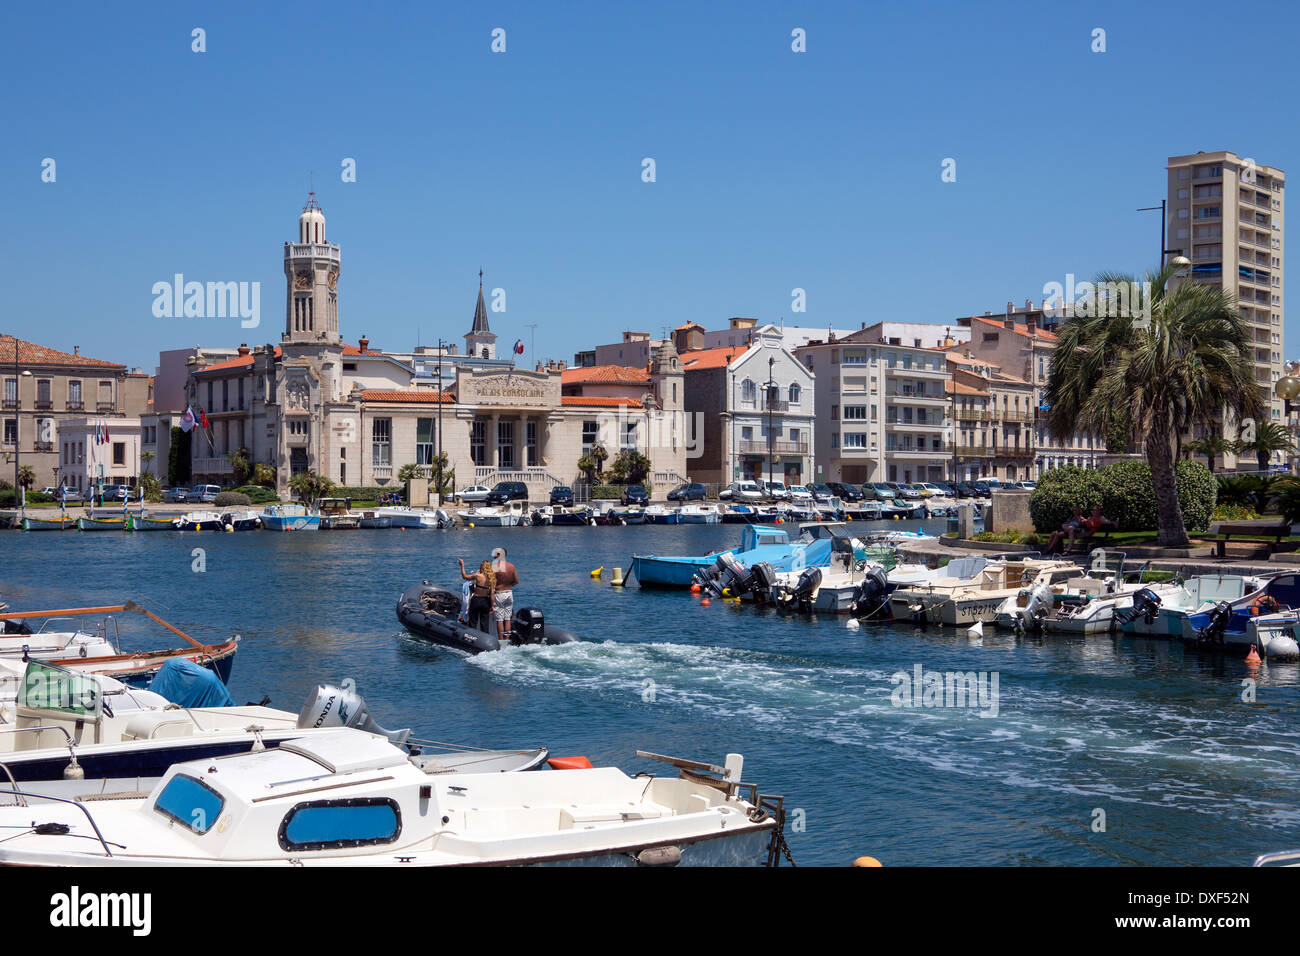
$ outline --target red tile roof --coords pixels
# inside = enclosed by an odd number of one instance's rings
[[[601,365],[603,366],[565,368],[561,374],[562,385],[585,384],[643,384],[648,382],[650,378],[649,373],[643,368],[614,365]]]
[[[561,401],[563,406],[596,407],[618,407],[641,408],[643,403],[639,400],[627,398],[585,396],[562,396]]]
[[[723,367],[729,364],[736,358],[746,353],[750,346],[730,346],[705,349],[689,350],[680,356],[685,370],[713,369]]]
[[[1031,338],[1038,338],[1044,341],[1053,342],[1057,341],[1057,336],[1053,333],[1037,328],[1031,333],[1026,325],[1022,323],[1015,323],[1011,329],[1007,330],[1003,320],[990,317],[974,317],[972,322],[979,322]]]
[[[432,389],[422,388],[413,389],[369,389],[361,391],[362,400],[366,402],[389,403],[437,404],[455,403],[455,396],[450,392],[439,392]]]
[[[126,366],[121,364],[65,352],[19,339],[11,335],[0,334],[0,365],[12,363],[15,352],[15,342],[17,342],[18,363],[32,365],[60,365],[125,370]]]
[[[948,394],[973,395],[981,395],[986,396],[990,393],[984,389],[980,389],[961,383],[957,383],[949,380],[945,382],[945,390]]]
[[[384,352],[370,349],[362,350],[358,346],[346,345],[342,346],[342,354],[349,356],[357,356],[361,355],[378,357],[385,356]]]
[[[227,371],[240,368],[253,366],[253,354],[238,357],[210,365],[198,370],[194,374],[199,375],[214,372]],[[274,357],[279,358],[282,350],[277,345],[274,349]]]

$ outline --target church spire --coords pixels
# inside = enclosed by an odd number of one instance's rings
[[[495,341],[497,336],[490,330],[483,291],[483,273],[480,268],[480,286],[471,331],[465,335],[466,347],[466,354],[475,357],[490,359],[495,357]]]
[[[471,334],[478,333],[490,333],[483,292],[483,272],[480,268],[480,286],[472,325]]]

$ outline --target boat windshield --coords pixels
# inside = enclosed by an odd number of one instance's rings
[[[92,675],[74,673],[61,668],[33,660],[28,663],[16,700],[17,707],[41,711],[55,711],[70,714],[82,719],[98,720],[103,712],[103,692],[99,679]]]
[[[177,773],[159,794],[154,803],[154,809],[162,815],[182,824],[197,834],[205,834],[218,820],[225,803],[224,798],[209,786],[195,778]]]

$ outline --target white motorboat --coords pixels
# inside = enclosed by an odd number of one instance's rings
[[[455,522],[450,512],[444,509],[415,509],[403,506],[390,506],[375,509],[370,517],[376,519],[388,518],[389,524],[385,525],[368,520],[364,515],[360,523],[360,527],[384,527],[416,529],[441,529],[451,527]]]
[[[482,506],[457,512],[463,525],[478,527],[512,527],[526,524],[528,519],[524,503],[516,500],[497,506]]]
[[[693,503],[682,506],[678,511],[679,523],[688,524],[709,524],[722,523],[722,513],[721,506],[714,504],[702,504]],[[646,513],[650,515],[650,509],[646,508]]]
[[[994,621],[1003,602],[1024,588],[1030,589],[1042,582],[1054,583],[1081,575],[1080,567],[1069,561],[1026,556],[990,562],[981,556],[953,560],[947,567],[944,575],[911,587],[895,589],[890,596],[891,613],[896,620],[957,626]]]
[[[431,866],[561,864],[650,865],[756,865],[772,858],[781,830],[752,785],[739,782],[744,759],[730,754],[723,767],[678,760],[678,778],[630,776],[615,768],[572,769],[532,774],[427,774],[385,738],[345,727],[262,750],[177,764],[142,799],[40,803],[23,794],[28,806],[0,806],[0,864],[124,866]]]
[[[175,529],[184,531],[223,530],[222,515],[214,510],[204,510],[200,509],[184,513],[175,523]]]

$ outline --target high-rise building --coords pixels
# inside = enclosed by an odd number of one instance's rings
[[[1283,402],[1273,395],[1273,384],[1283,375],[1284,347],[1284,171],[1225,150],[1168,157],[1167,250],[1171,256],[1180,253],[1190,259],[1192,281],[1215,285],[1233,294],[1251,326],[1256,381],[1270,394],[1272,421],[1283,421]],[[1227,437],[1235,437],[1230,425]]]

